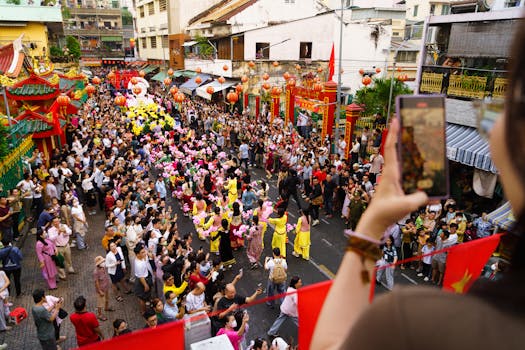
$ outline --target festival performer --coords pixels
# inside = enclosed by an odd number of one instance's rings
[[[299,217],[295,230],[296,232],[296,236],[294,240],[294,249],[292,253],[295,257],[301,256],[304,260],[309,260],[309,255],[311,242],[310,235],[310,223],[307,210],[303,209],[301,211],[301,217]]]
[[[206,211],[207,205],[201,193],[197,193],[195,196],[195,200],[193,206],[192,214],[193,216],[193,220],[199,239],[203,241],[206,239],[203,233],[204,229],[204,224],[206,216]]]
[[[219,229],[221,226],[221,222],[223,217],[221,213],[221,208],[217,206],[214,209],[214,215],[208,219],[208,220],[204,225],[204,230],[209,232],[210,244],[210,253],[218,255],[219,253],[219,248],[220,240]]]
[[[183,206],[187,206],[188,209],[193,207],[192,203],[193,203],[192,195],[193,196],[192,184],[189,176],[185,176],[185,180],[182,186],[182,194]],[[189,212],[185,211],[184,212],[184,216],[189,216]]]
[[[253,226],[250,228],[249,233],[246,237],[249,241],[247,252],[248,259],[252,265],[251,268],[254,269],[259,266],[259,260],[263,250],[263,243],[264,235],[266,231],[267,227],[267,223],[263,222],[259,222],[258,216],[254,216],[252,220],[253,220]]]
[[[238,198],[237,185],[237,181],[236,177],[232,174],[230,173],[228,176],[228,181],[225,185],[223,189],[228,190],[228,202],[231,207]]]
[[[220,237],[219,249],[221,260],[224,266],[231,268],[232,265],[236,263],[232,250],[230,242],[229,221],[226,219],[222,219],[221,223],[221,227],[218,232]]]
[[[286,226],[288,217],[284,208],[279,208],[277,212],[277,218],[268,218],[268,223],[275,225],[274,232],[272,239],[272,249],[279,248],[281,252],[281,256],[285,258],[286,256],[286,247],[287,237]]]
[[[240,203],[237,201],[232,204],[232,209],[230,221],[230,234],[231,246],[233,250],[237,250],[240,248],[244,247],[244,238],[242,237],[242,233],[237,232],[240,230],[242,223],[242,212],[240,208]]]

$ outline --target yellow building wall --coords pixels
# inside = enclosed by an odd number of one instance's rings
[[[46,25],[41,23],[29,22],[26,26],[2,27],[0,34],[0,45],[4,45],[8,44],[17,38],[23,33],[23,43],[29,48],[28,50],[31,56],[42,56],[43,53],[49,56],[48,33]],[[30,43],[36,44],[36,48],[34,50],[30,49]]]

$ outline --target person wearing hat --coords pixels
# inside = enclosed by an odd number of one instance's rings
[[[103,315],[102,311],[103,307],[105,311],[115,311],[109,307],[109,292],[111,284],[110,278],[106,269],[105,263],[105,259],[101,256],[97,256],[95,259],[95,268],[93,274],[95,285],[97,305],[97,318],[101,321],[106,321],[107,317]]]

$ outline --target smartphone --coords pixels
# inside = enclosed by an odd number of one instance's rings
[[[401,95],[396,98],[396,111],[400,121],[400,131],[398,141],[398,152],[401,169],[401,178],[403,191],[408,194],[420,190],[426,192],[430,199],[441,199],[449,197],[449,181],[448,162],[446,156],[446,134],[445,99],[443,95]]]

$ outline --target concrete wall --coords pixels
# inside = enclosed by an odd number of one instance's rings
[[[49,56],[48,31],[46,25],[41,23],[30,22],[25,26],[2,27],[0,34],[0,46],[8,44],[19,37],[22,34],[24,34],[22,41],[28,48],[31,43],[37,44],[37,48],[34,50],[29,49],[30,54],[33,56],[41,56],[45,47],[45,54]]]
[[[164,48],[162,46],[162,35],[168,35],[168,11],[160,11],[158,1],[141,0],[137,2],[136,15],[136,19],[137,35],[139,39],[136,45],[140,58],[142,59],[169,60],[169,51],[168,47]],[[151,48],[149,37],[156,36],[157,38],[157,48]],[[149,15],[148,10],[148,4],[153,2],[155,11],[153,15]],[[143,49],[142,42],[143,37],[147,39],[147,47]],[[140,8],[144,5],[144,17],[140,17]],[[142,32],[142,28],[145,28],[145,33]]]

